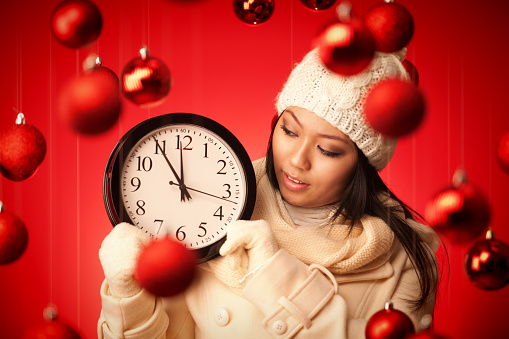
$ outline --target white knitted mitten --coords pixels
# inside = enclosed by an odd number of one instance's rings
[[[236,269],[240,267],[250,272],[269,259],[278,251],[278,247],[275,241],[270,225],[264,220],[251,221],[241,220],[237,220],[228,226],[227,235],[227,239],[220,249],[220,255],[227,256],[231,269]]]
[[[120,223],[114,227],[112,231],[107,235],[103,241],[99,252],[99,256],[103,270],[109,286],[110,294],[115,297],[124,298],[133,296],[141,290],[141,286],[133,279],[137,259],[144,245],[148,244],[151,240],[149,236],[137,227],[127,223]]]

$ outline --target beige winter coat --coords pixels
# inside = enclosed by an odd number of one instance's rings
[[[246,276],[246,272],[230,270],[224,257],[199,266],[197,278],[184,294],[174,298],[155,298],[144,290],[130,298],[115,298],[108,294],[108,285],[105,279],[101,287],[102,310],[98,325],[98,338],[341,338],[363,338],[367,320],[376,312],[382,309],[387,301],[391,300],[395,308],[407,313],[416,325],[423,314],[433,314],[434,299],[430,300],[419,312],[412,313],[406,300],[416,300],[420,293],[417,276],[404,250],[387,226],[378,218],[366,217],[348,234],[344,221],[339,220],[332,226],[296,228],[285,208],[280,195],[271,188],[265,173],[263,159],[254,163],[257,180],[257,201],[252,220],[262,219],[267,220],[273,229],[280,250],[267,262],[253,273]],[[437,247],[437,238],[430,229],[413,221],[409,221],[434,251]]]

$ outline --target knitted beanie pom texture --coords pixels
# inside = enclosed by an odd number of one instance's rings
[[[366,121],[363,111],[364,102],[371,88],[379,82],[387,78],[398,78],[409,81],[409,77],[401,61],[405,58],[406,48],[399,52],[390,54],[377,52],[369,68],[358,74],[351,76],[342,76],[332,72],[323,64],[318,54],[318,49],[315,48],[307,54],[299,64],[294,68],[282,90],[277,97],[276,107],[280,116],[287,107],[295,106],[309,110],[327,121],[349,137],[366,156],[371,164],[378,170],[382,170],[389,162],[395,151],[397,139],[385,137],[372,129]]]

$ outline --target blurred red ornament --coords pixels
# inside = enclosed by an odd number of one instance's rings
[[[415,332],[414,326],[410,318],[404,313],[398,310],[395,310],[391,302],[387,302],[384,309],[377,312],[371,316],[366,325],[365,334],[366,339],[402,339]]]
[[[317,11],[329,9],[331,7],[335,4],[336,0],[299,0],[308,8]]]
[[[114,125],[117,121],[121,112],[121,108],[119,82],[117,75],[110,69],[99,64],[91,70],[87,69],[84,75],[70,81],[68,85],[61,91],[59,101],[60,113],[62,120],[78,133],[92,135],[104,132]]]
[[[406,46],[410,41],[413,35],[414,29],[414,21],[409,11],[401,5],[390,0],[386,0],[385,3],[380,3],[375,5],[366,13],[364,21],[366,25],[373,34],[376,44],[376,50],[382,52],[391,53],[399,50]]]
[[[438,192],[427,204],[425,210],[425,218],[436,231],[454,243],[462,243],[471,241],[483,234],[488,226],[490,218],[490,210],[488,202],[483,196],[480,191],[467,181],[465,172],[458,170],[455,174],[453,180],[453,185]]]
[[[417,87],[419,83],[419,74],[417,69],[414,64],[409,61],[410,60],[405,59],[402,63],[404,67],[409,75],[411,82]]]
[[[429,330],[425,330],[417,333],[412,334],[408,336],[404,337],[404,339],[448,339],[448,338],[444,336],[433,332],[434,331]]]
[[[25,251],[28,243],[28,233],[23,221],[13,214],[3,211],[3,206],[0,201],[0,264],[8,264],[13,262],[20,258]]]
[[[367,68],[373,59],[375,52],[375,43],[372,35],[363,22],[351,14],[351,5],[347,3],[343,3],[338,6],[337,11],[340,22],[333,23],[324,29],[322,33],[318,36],[317,42],[320,58],[327,68],[336,73],[343,76],[353,75],[361,72]]]
[[[44,320],[28,328],[24,333],[22,339],[81,339],[80,335],[73,327],[58,319],[56,312],[50,311],[48,307],[45,311],[45,315]]]
[[[196,259],[195,253],[185,247],[179,242],[168,237],[165,237],[152,242],[143,249],[138,258],[135,273],[135,277],[144,288],[154,295],[164,297],[172,296],[183,292],[191,283],[195,275]]]
[[[58,4],[52,14],[51,22],[53,35],[58,41],[67,47],[77,49],[85,47],[93,43],[99,36],[101,32],[103,23],[101,13],[95,4],[87,0],[65,0]]]
[[[494,239],[492,230],[487,230],[486,239],[477,241],[467,253],[464,262],[466,274],[473,285],[478,288],[485,290],[496,290],[506,286],[509,282],[509,246],[501,241]]]
[[[130,61],[124,68],[122,72],[122,92],[127,99],[143,108],[156,106],[162,103],[169,93],[171,85],[171,78],[170,73],[166,65],[161,60],[149,56],[148,50],[145,46],[140,49],[140,56]]]
[[[25,118],[23,113],[19,113],[16,120],[16,124],[9,128],[0,132],[0,172],[7,178],[13,181],[21,181],[30,177],[34,174],[45,157],[46,151],[46,144],[43,134],[35,127],[25,123]]]
[[[509,174],[509,132],[505,132],[501,139],[500,139],[497,150],[497,154],[496,154],[498,162],[502,170]]]
[[[274,11],[275,5],[275,0],[233,0],[233,6],[234,12],[239,19],[244,22],[251,25],[256,25],[267,21],[272,15]]]
[[[425,111],[425,101],[421,93],[414,84],[400,79],[387,79],[378,83],[372,88],[367,97],[364,106],[364,113],[367,121],[375,131],[390,137],[400,137],[414,131],[422,121]]]

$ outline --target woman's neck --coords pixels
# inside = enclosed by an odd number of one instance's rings
[[[305,207],[295,206],[283,201],[286,208],[292,220],[297,227],[322,226],[328,222],[331,214],[331,212],[335,210],[335,205],[329,205],[318,207]]]

